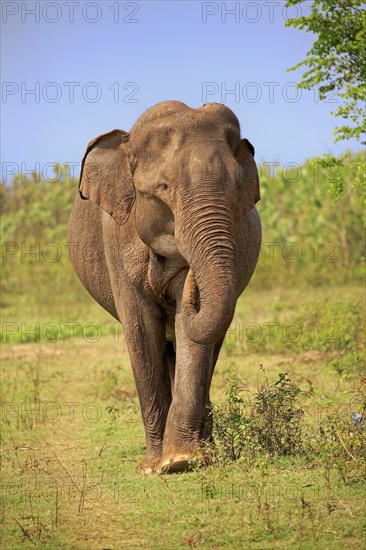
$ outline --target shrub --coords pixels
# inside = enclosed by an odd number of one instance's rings
[[[254,411],[254,425],[259,446],[264,450],[271,455],[289,455],[296,454],[302,447],[301,442],[302,438],[301,431],[301,419],[303,415],[303,410],[297,406],[296,402],[301,390],[288,378],[286,373],[280,373],[278,380],[272,386],[266,380],[266,385],[258,393],[256,397]]]
[[[302,409],[297,406],[297,399],[301,390],[291,382],[286,373],[281,373],[276,383],[270,384],[267,378],[265,384],[257,393],[255,399],[250,402],[246,403],[240,393],[240,388],[238,378],[230,379],[225,402],[220,406],[212,406],[215,429],[214,433],[218,446],[218,450],[226,459],[235,460],[247,457],[252,458],[261,453],[266,453],[271,456],[279,456],[294,455],[300,452],[302,448],[301,420],[303,415]]]
[[[302,333],[300,338],[294,342],[288,342],[288,347],[295,349],[308,349],[328,352],[332,351],[337,352],[342,352],[352,350],[356,346],[362,345],[364,317],[361,307],[357,302],[349,300],[322,301],[312,302],[302,307],[300,312],[293,320],[294,324],[300,326]]]

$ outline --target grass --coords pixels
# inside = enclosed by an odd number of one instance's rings
[[[213,380],[212,399],[218,406],[224,402],[229,380],[235,375],[240,382],[240,394],[246,402],[253,401],[267,380],[272,385],[284,371],[299,389],[298,404],[304,412],[304,440],[314,451],[275,457],[264,451],[233,462],[220,458],[208,468],[181,475],[140,477],[134,471],[144,454],[144,437],[135,388],[123,333],[116,334],[114,320],[81,292],[77,303],[56,292],[52,299],[40,290],[36,300],[9,296],[2,321],[14,323],[18,331],[4,339],[2,355],[2,548],[11,550],[20,548],[83,549],[157,548],[166,550],[182,548],[311,549],[364,549],[365,534],[363,520],[365,511],[363,465],[354,442],[359,436],[350,419],[353,412],[363,412],[365,374],[359,354],[361,346],[363,288],[355,286],[263,291],[250,287],[239,301],[234,322],[223,347]],[[102,328],[99,339],[77,330],[71,339],[65,330],[59,338],[21,339],[21,323],[63,323],[74,321],[81,327],[96,321]],[[302,330],[297,339],[288,331],[295,320]],[[331,432],[331,419],[347,423],[352,427],[342,432],[340,422]],[[329,341],[329,322],[336,326],[336,340]],[[308,336],[314,328],[314,315],[319,327],[313,339]],[[338,316],[337,299],[346,305]],[[326,435],[324,439],[318,439],[321,426]],[[354,332],[355,318],[360,324]]]

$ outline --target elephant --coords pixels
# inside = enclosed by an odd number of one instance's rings
[[[82,163],[79,187],[68,224],[68,237],[71,261],[78,277],[91,296],[123,326],[140,406],[146,441],[146,455],[136,470],[143,474],[185,472],[196,459],[205,464],[205,447],[214,445],[210,409],[210,388],[213,373],[224,338],[233,318],[237,300],[249,282],[255,269],[261,246],[261,222],[255,205],[260,199],[259,178],[252,145],[247,138],[241,139],[239,121],[228,107],[219,103],[208,103],[194,109],[179,101],[165,101],[145,110],[129,132],[116,129],[95,138],[88,144]],[[87,262],[85,250],[93,251],[93,259]]]

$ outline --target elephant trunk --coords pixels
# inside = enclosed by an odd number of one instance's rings
[[[235,248],[233,214],[233,207],[224,195],[218,197],[216,192],[215,197],[203,206],[197,198],[191,202],[191,207],[187,207],[185,219],[180,235],[181,249],[190,266],[186,279],[183,291],[182,304],[182,319],[186,333],[191,340],[200,344],[210,344],[218,342],[223,339],[234,315],[237,296],[237,289],[235,271]]]

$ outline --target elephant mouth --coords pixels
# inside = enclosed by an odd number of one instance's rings
[[[191,303],[197,313],[200,311],[201,302],[200,295],[200,291],[193,273],[192,269],[190,269],[191,275],[191,298],[192,302]]]

